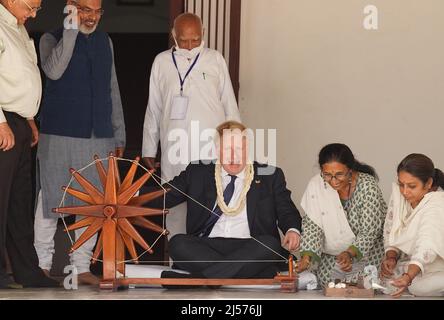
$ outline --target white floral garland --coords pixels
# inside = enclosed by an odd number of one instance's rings
[[[231,216],[236,216],[242,211],[246,204],[246,196],[250,188],[252,181],[254,177],[254,168],[252,164],[247,164],[245,168],[245,176],[243,188],[242,192],[239,197],[237,204],[234,207],[230,208],[228,206],[224,201],[223,192],[221,168],[222,168],[220,162],[217,162],[215,166],[215,177],[217,193],[217,202],[219,207],[224,214]]]

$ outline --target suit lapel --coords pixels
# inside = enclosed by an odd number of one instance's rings
[[[255,163],[254,168],[254,178],[252,182],[249,190],[247,194],[247,214],[249,226],[251,232],[256,212],[257,204],[259,200],[260,188],[260,184],[261,182],[260,177],[257,176],[257,167]]]
[[[204,184],[205,192],[205,205],[208,209],[212,210],[216,201],[217,195],[217,194],[214,175],[215,166],[210,164],[209,168],[208,175],[205,180]],[[208,212],[207,210],[208,214],[210,214],[209,210]]]
[[[216,193],[216,189],[214,184],[208,184],[206,188],[205,197],[205,205],[208,209],[212,210],[216,201],[217,196]]]

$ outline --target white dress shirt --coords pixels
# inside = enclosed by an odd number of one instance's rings
[[[211,238],[221,237],[226,238],[238,238],[240,239],[251,238],[247,214],[247,206],[245,205],[241,212],[234,216],[230,216],[223,213],[214,226],[209,236]],[[230,208],[236,205],[237,203],[243,188],[245,177],[245,169],[240,173],[238,174],[235,183],[234,193],[228,205]],[[231,180],[230,176],[222,167],[221,171],[223,187],[223,191],[227,187]],[[213,210],[213,212],[217,205],[217,200]]]
[[[37,64],[37,56],[33,40],[29,36],[24,26],[17,24],[17,20],[4,6],[0,4],[0,123],[7,121],[2,111],[14,112],[27,119],[31,119],[37,114],[40,103],[42,88],[40,73]]]
[[[209,236],[211,238],[221,237],[226,238],[237,238],[242,239],[251,238],[250,230],[248,222],[247,209],[247,205],[245,205],[241,212],[237,215],[231,216],[224,214],[220,217],[214,226]],[[236,176],[234,193],[227,207],[231,208],[237,204],[243,188],[245,177],[245,169]],[[222,166],[221,170],[223,189],[224,191],[232,179]],[[295,228],[291,228],[286,232],[293,231],[300,235],[300,231]],[[212,210],[214,211],[217,205],[217,200]]]

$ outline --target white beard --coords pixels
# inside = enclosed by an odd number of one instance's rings
[[[86,27],[85,25],[81,24],[79,27],[79,31],[84,34],[86,35],[90,35],[91,34],[97,29],[97,25],[96,25],[92,28]]]

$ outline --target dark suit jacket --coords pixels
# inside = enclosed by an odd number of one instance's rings
[[[301,231],[301,217],[291,198],[291,193],[286,187],[286,183],[283,171],[276,167],[273,175],[257,175],[258,167],[267,167],[255,162],[254,167],[255,175],[247,197],[247,214],[250,232],[253,237],[260,235],[270,235],[279,239],[278,226],[284,234],[291,228]],[[169,183],[211,210],[215,204],[217,195],[214,175],[215,169],[214,163],[209,164],[198,163],[190,165]],[[211,212],[173,188],[166,195],[166,206],[170,208],[187,201],[187,218],[186,229],[188,234],[196,234],[201,230],[211,214]],[[163,208],[163,197],[147,205],[151,206],[159,207],[161,199]],[[170,187],[166,183],[164,187]]]

